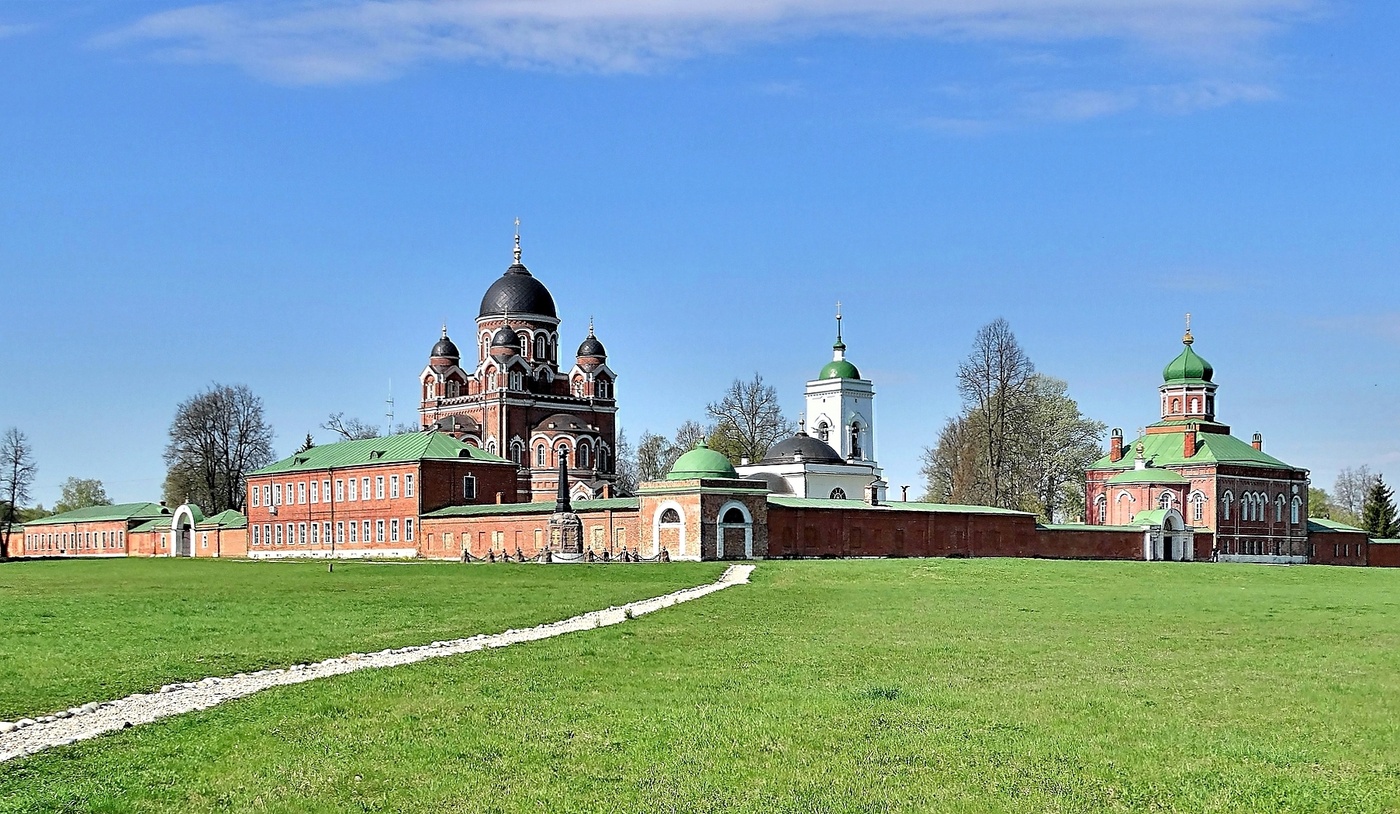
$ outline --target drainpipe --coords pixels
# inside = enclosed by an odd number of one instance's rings
[[[337,530],[335,519],[335,504],[334,491],[329,497],[331,505],[330,512],[331,542],[331,551],[328,563],[328,573],[333,573],[333,565],[336,555]],[[334,467],[330,467],[328,470],[331,488],[335,488]]]

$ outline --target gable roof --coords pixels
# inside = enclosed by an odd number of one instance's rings
[[[464,443],[445,433],[431,430],[370,439],[352,440],[316,446],[249,473],[250,476],[387,463],[405,463],[425,460],[468,459],[490,463],[508,463],[504,459],[471,445]]]
[[[1307,518],[1308,533],[1321,532],[1342,532],[1366,534],[1365,530],[1338,521],[1325,518]]]
[[[196,526],[197,529],[219,528],[243,528],[247,526],[247,519],[244,514],[232,508],[198,522]]]
[[[1203,432],[1197,433],[1197,450],[1194,456],[1186,458],[1184,454],[1184,432],[1149,433],[1124,446],[1125,456],[1115,463],[1106,455],[1091,465],[1090,470],[1126,470],[1135,468],[1135,448],[1140,440],[1144,446],[1144,454],[1154,467],[1189,466],[1216,463],[1239,464],[1274,469],[1298,469],[1260,450],[1256,450],[1252,444],[1227,434]]]
[[[150,518],[172,515],[171,511],[158,503],[148,502],[129,503],[87,507],[23,523],[25,527],[58,524],[121,521],[143,518]]]

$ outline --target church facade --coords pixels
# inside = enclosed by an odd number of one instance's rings
[[[520,237],[516,233],[513,263],[484,292],[475,322],[474,340],[465,357],[444,328],[419,377],[421,390],[420,423],[424,429],[438,430],[518,465],[517,493],[526,501],[554,500],[560,463],[568,465],[570,494],[579,500],[612,495],[616,478],[616,373],[608,366],[606,350],[591,326],[572,358],[561,356],[561,321],[551,292],[521,261]]]
[[[855,365],[846,359],[846,346],[842,338],[841,315],[837,312],[837,339],[833,347],[833,359],[821,368],[816,378],[807,382],[804,395],[805,413],[796,436],[775,443],[760,461],[745,463],[736,468],[740,477],[764,482],[773,493],[804,498],[848,499],[884,501],[888,487],[875,457],[874,383],[863,378]]]
[[[1086,471],[1086,504],[1089,524],[1102,526],[1129,525],[1148,518],[1157,518],[1184,540],[1188,529],[1212,533],[1212,558],[1228,561],[1297,563],[1309,561],[1308,471],[1284,462],[1264,452],[1262,436],[1256,432],[1248,443],[1232,435],[1230,426],[1217,421],[1214,368],[1194,350],[1194,339],[1188,325],[1181,353],[1165,367],[1159,391],[1160,420],[1146,427],[1142,434],[1126,447],[1121,429],[1112,430],[1109,453]],[[1192,559],[1189,547],[1165,547],[1159,553],[1159,559]]]

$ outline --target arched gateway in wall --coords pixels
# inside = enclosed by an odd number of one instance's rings
[[[202,512],[197,507],[190,504],[183,504],[177,509],[172,517],[171,526],[171,537],[170,556],[179,557],[195,557],[195,526],[204,519]]]

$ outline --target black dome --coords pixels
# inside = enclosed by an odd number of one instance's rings
[[[844,463],[841,457],[831,446],[820,440],[804,433],[799,433],[770,447],[761,463],[767,464],[788,463],[794,461],[794,456],[800,452],[804,462],[825,463]]]
[[[521,346],[518,335],[508,327],[503,326],[494,333],[491,340],[491,347],[505,347],[519,349]]]
[[[577,354],[580,357],[591,357],[606,358],[606,351],[602,343],[591,332],[579,347]]]
[[[549,291],[540,281],[533,277],[524,265],[517,263],[509,267],[503,276],[491,285],[485,293],[480,306],[479,317],[509,314],[540,315],[558,319],[555,304]]]
[[[434,345],[430,354],[431,357],[442,357],[454,359],[460,359],[460,353],[456,345],[445,335]]]

